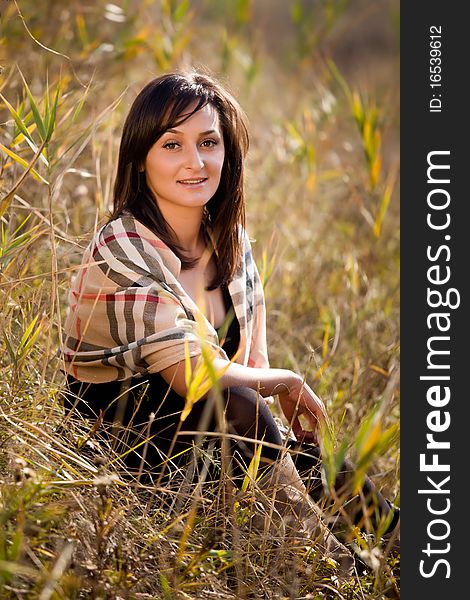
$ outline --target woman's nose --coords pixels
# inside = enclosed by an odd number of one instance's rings
[[[185,164],[186,168],[194,170],[200,169],[204,166],[204,162],[198,148],[189,148],[187,153],[185,157]]]

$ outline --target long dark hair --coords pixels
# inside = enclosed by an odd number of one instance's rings
[[[244,170],[244,159],[248,150],[249,142],[245,115],[235,98],[228,92],[211,76],[194,71],[165,74],[149,82],[141,91],[133,102],[123,128],[114,191],[114,204],[111,219],[116,218],[126,209],[137,219],[157,235],[180,258],[183,269],[191,268],[198,260],[188,258],[177,244],[174,232],[165,220],[146,182],[145,173],[139,171],[150,149],[166,130],[177,126],[209,103],[217,110],[224,141],[225,154],[220,183],[217,190],[206,206],[204,225],[210,229],[215,248],[217,272],[208,289],[214,289],[231,281],[242,258],[242,244],[239,226],[245,227]],[[197,106],[186,117],[180,117],[195,101]]]

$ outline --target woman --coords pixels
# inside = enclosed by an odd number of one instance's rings
[[[108,223],[96,234],[83,259],[82,267],[70,292],[70,309],[64,329],[63,355],[71,392],[67,406],[76,406],[85,416],[101,416],[105,422],[121,425],[127,436],[120,445],[128,467],[155,473],[193,445],[197,430],[216,431],[217,423],[210,393],[194,404],[187,418],[180,419],[186,396],[185,357],[187,352],[193,372],[204,348],[211,350],[214,369],[218,372],[228,431],[234,435],[231,444],[232,470],[242,475],[254,454],[257,441],[262,441],[261,458],[266,464],[279,462],[283,440],[268,405],[277,394],[281,408],[297,440],[316,443],[318,424],[326,419],[325,406],[298,374],[286,369],[270,368],[267,356],[265,310],[262,286],[245,229],[244,160],[248,147],[246,120],[238,102],[212,78],[196,73],[162,75],[145,86],[133,103],[123,129],[114,192],[114,211]],[[317,499],[322,491],[319,469],[319,452],[316,445],[304,445],[310,451],[301,455],[302,468],[314,483],[309,492]],[[368,505],[378,506],[383,516],[391,509],[367,479],[363,492]],[[350,468],[346,467],[338,488],[346,485]],[[304,415],[309,425],[308,431],[300,424],[299,415]]]

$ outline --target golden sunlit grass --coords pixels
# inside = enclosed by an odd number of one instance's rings
[[[121,126],[134,95],[153,76],[182,65],[208,66],[235,94],[250,118],[251,146],[247,162],[247,223],[266,290],[271,365],[299,371],[325,402],[332,422],[322,439],[325,484],[330,485],[346,451],[358,466],[357,485],[366,470],[387,496],[399,505],[398,388],[399,340],[399,277],[397,111],[397,62],[393,51],[362,53],[365,76],[361,78],[341,51],[341,40],[365,35],[369,19],[380,14],[384,37],[393,38],[394,1],[360,2],[356,11],[348,2],[320,2],[310,9],[303,2],[137,0],[115,4],[105,2],[33,3],[1,2],[0,155],[0,586],[2,598],[323,598],[374,599],[399,596],[399,561],[384,554],[371,535],[355,537],[369,570],[359,567],[351,581],[339,581],[337,567],[304,541],[265,535],[254,527],[254,515],[267,510],[267,493],[257,488],[262,473],[257,458],[247,468],[242,489],[234,489],[222,455],[205,445],[195,449],[192,467],[183,472],[166,463],[156,487],[126,472],[122,451],[113,451],[113,440],[92,421],[63,415],[62,400],[64,380],[56,354],[68,287],[89,237],[109,209]],[[193,389],[187,409],[216,377],[208,356],[194,372],[185,374]],[[276,46],[269,34],[283,31]],[[170,484],[162,473],[172,471]]]

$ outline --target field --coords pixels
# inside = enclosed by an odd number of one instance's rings
[[[227,500],[227,483],[182,480],[180,492],[162,487],[150,492],[124,478],[120,461],[89,422],[64,418],[62,403],[63,377],[57,353],[69,284],[92,232],[111,208],[113,180],[122,125],[133,98],[147,81],[164,72],[187,66],[210,70],[237,98],[248,116],[251,137],[247,166],[247,226],[265,286],[270,364],[300,372],[324,401],[334,425],[325,443],[326,480],[334,469],[335,455],[343,450],[399,506],[399,77],[399,4],[397,0],[145,0],[45,2],[0,0],[0,580],[1,598],[63,599],[68,598],[290,598],[342,598],[367,600],[399,597],[399,561],[377,547],[371,536],[356,539],[370,568],[358,568],[353,581],[339,581],[333,564],[321,560],[312,548],[276,545],[246,529],[246,497]]]

